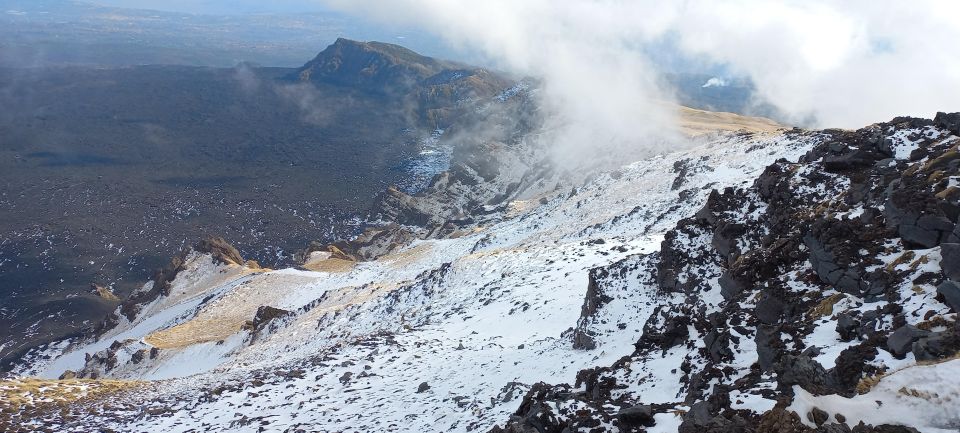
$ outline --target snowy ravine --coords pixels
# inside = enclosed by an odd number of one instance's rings
[[[34,391],[23,381],[0,382],[0,389],[22,390],[23,398],[0,416],[0,430],[165,432],[248,431],[331,432],[500,431],[802,431],[846,419],[849,425],[910,423],[925,431],[954,431],[960,424],[957,408],[960,364],[949,360],[958,304],[949,287],[940,263],[954,227],[936,233],[936,246],[901,241],[897,227],[857,238],[863,247],[842,258],[835,239],[863,233],[807,225],[806,209],[829,221],[873,218],[885,186],[870,170],[888,169],[890,177],[938,163],[937,194],[960,185],[956,162],[940,160],[960,144],[959,132],[932,122],[906,121],[857,132],[725,133],[700,138],[696,148],[635,162],[576,185],[513,202],[438,238],[418,239],[373,261],[354,261],[335,250],[317,255],[309,270],[262,270],[226,257],[197,252],[187,255],[165,295],[143,305],[131,321],[124,316],[96,339],[55,344],[26,358],[16,376],[44,378]],[[851,347],[883,348],[857,369],[853,385],[866,381],[863,396],[846,393],[849,379],[834,369]],[[934,352],[917,368],[916,344],[941,336],[946,353]],[[43,395],[72,384],[83,395],[63,403]],[[879,293],[863,273],[885,267],[891,275]],[[909,326],[906,347],[887,335]],[[882,413],[876,406],[898,407],[908,403],[913,411]],[[817,383],[784,377],[834,375]],[[793,233],[798,243],[770,244]],[[825,409],[831,423],[819,419]]]

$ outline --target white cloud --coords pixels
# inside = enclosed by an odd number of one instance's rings
[[[430,0],[329,0],[324,3],[370,18],[419,26],[455,44],[484,53],[498,66],[545,79],[545,102],[564,122],[567,132],[578,142],[641,141],[670,117],[653,101],[668,97],[655,84],[655,70],[641,48],[666,36],[676,38],[678,48],[686,54],[706,58],[753,79],[761,96],[798,120],[814,114],[820,126],[857,127],[901,115],[932,116],[935,111],[960,111],[960,24],[960,3],[952,0],[887,1],[867,0],[834,1],[690,0],[669,2],[646,0],[488,0],[480,1]]]

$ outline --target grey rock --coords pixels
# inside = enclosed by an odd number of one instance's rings
[[[422,382],[418,387],[417,393],[423,393],[427,391],[431,388],[427,382]]]
[[[709,408],[709,403],[703,400],[692,405],[688,413],[684,416],[685,422],[688,418],[695,425],[706,425],[712,418]]]
[[[755,342],[757,346],[758,364],[763,372],[770,371],[775,361],[779,351],[776,347],[781,344],[779,328],[766,326],[757,326],[755,338]]]
[[[859,329],[860,337],[865,339],[869,337],[873,333],[876,331],[879,318],[880,314],[876,310],[872,310],[863,313],[860,320],[861,324]]]
[[[718,280],[721,290],[721,294],[725,300],[730,300],[734,299],[746,288],[746,284],[736,279],[729,271],[725,271]]]
[[[882,159],[885,155],[875,152],[868,151],[864,149],[855,149],[840,155],[828,155],[824,157],[823,162],[824,168],[828,171],[836,172],[863,168],[873,166],[877,160]]]
[[[861,323],[849,313],[844,312],[837,315],[837,321],[836,330],[843,341],[850,341],[857,337],[858,331]]]
[[[938,246],[940,242],[947,239],[954,229],[955,224],[943,216],[935,215],[919,215],[915,212],[912,211],[904,213],[901,217],[901,221],[898,227],[898,232],[906,245],[914,247],[927,248],[932,248]]]
[[[649,427],[655,425],[653,414],[653,408],[648,405],[638,405],[620,410],[617,414],[617,418],[619,422],[620,426],[630,427],[643,426]]]
[[[913,343],[923,337],[927,336],[929,332],[920,329],[912,325],[905,325],[894,331],[887,339],[887,348],[896,358],[901,359],[912,350]]]
[[[960,113],[950,113],[938,112],[934,118],[934,122],[937,126],[948,130],[955,135],[960,135]]]
[[[816,395],[821,395],[833,393],[835,386],[834,380],[828,373],[820,363],[806,356],[787,355],[782,356],[781,361],[775,364],[774,368],[777,373],[777,379],[779,384],[782,389],[788,388],[794,385],[799,385],[804,389]]]
[[[755,316],[762,322],[766,324],[778,324],[784,309],[784,303],[775,296],[764,294],[760,300],[758,301],[754,311]]]
[[[942,296],[946,304],[955,312],[960,313],[960,285],[956,282],[952,280],[946,280],[937,287],[938,294]]]
[[[723,223],[715,230],[711,244],[718,253],[729,261],[731,254],[737,250],[737,240],[746,232],[746,226],[738,223]]]
[[[713,330],[705,336],[704,341],[708,353],[711,359],[715,362],[719,362],[731,358],[733,354],[729,347],[730,341],[730,336],[728,331],[723,331]]]
[[[916,360],[921,361],[932,361],[945,359],[955,356],[960,350],[960,329],[955,328],[944,332],[933,333],[920,339],[913,343],[912,350]]]
[[[810,250],[809,261],[820,279],[825,283],[833,286],[839,291],[857,296],[860,296],[867,287],[867,284],[864,279],[855,269],[843,267],[838,264],[836,259],[824,244],[809,234],[802,239],[804,243]]]
[[[595,341],[588,333],[581,329],[575,329],[573,336],[573,349],[580,350],[594,350],[597,346]]]
[[[134,364],[138,364],[142,362],[147,357],[149,353],[147,349],[141,349],[137,351],[131,356],[131,362]]]
[[[816,433],[850,433],[851,431],[850,427],[846,424],[841,422],[840,424],[834,423],[821,425],[816,429]]]
[[[818,407],[814,407],[807,415],[808,420],[814,423],[818,426],[820,426],[826,422],[829,418],[829,414]]]
[[[942,258],[940,265],[944,275],[948,278],[955,280],[960,280],[960,243],[941,243],[941,254]]]

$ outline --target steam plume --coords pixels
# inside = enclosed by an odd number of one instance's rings
[[[960,32],[955,18],[960,15],[960,3],[950,0],[924,0],[908,2],[865,0],[842,1],[692,0],[667,2],[647,0],[495,0],[473,1],[437,0],[327,0],[327,5],[388,22],[419,26],[444,38],[451,44],[482,53],[502,68],[544,79],[544,105],[555,114],[572,144],[641,141],[663,126],[670,116],[656,100],[668,99],[669,94],[655,84],[656,69],[644,49],[669,37],[681,53],[725,67],[754,81],[759,96],[776,106],[794,120],[813,119],[814,126],[855,127],[901,115],[930,116],[936,111],[960,111],[960,51],[956,47]]]

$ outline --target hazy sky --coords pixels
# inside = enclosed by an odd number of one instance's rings
[[[649,112],[637,100],[664,97],[653,77],[662,65],[660,59],[651,58],[649,48],[670,37],[678,54],[724,66],[736,74],[752,78],[762,96],[798,119],[816,116],[822,126],[860,126],[902,114],[931,117],[938,110],[960,110],[960,51],[955,46],[960,37],[960,3],[955,0],[845,0],[673,0],[278,0],[96,0],[117,6],[155,8],[198,13],[298,12],[341,11],[365,20],[425,30],[467,52],[480,52],[499,67],[545,78],[549,102],[559,107],[584,107],[570,117],[597,117],[604,130],[637,130],[633,124],[638,111]]]
[[[276,13],[321,12],[329,10],[318,2],[301,0],[94,0],[91,2],[105,5],[121,7],[204,14]]]

